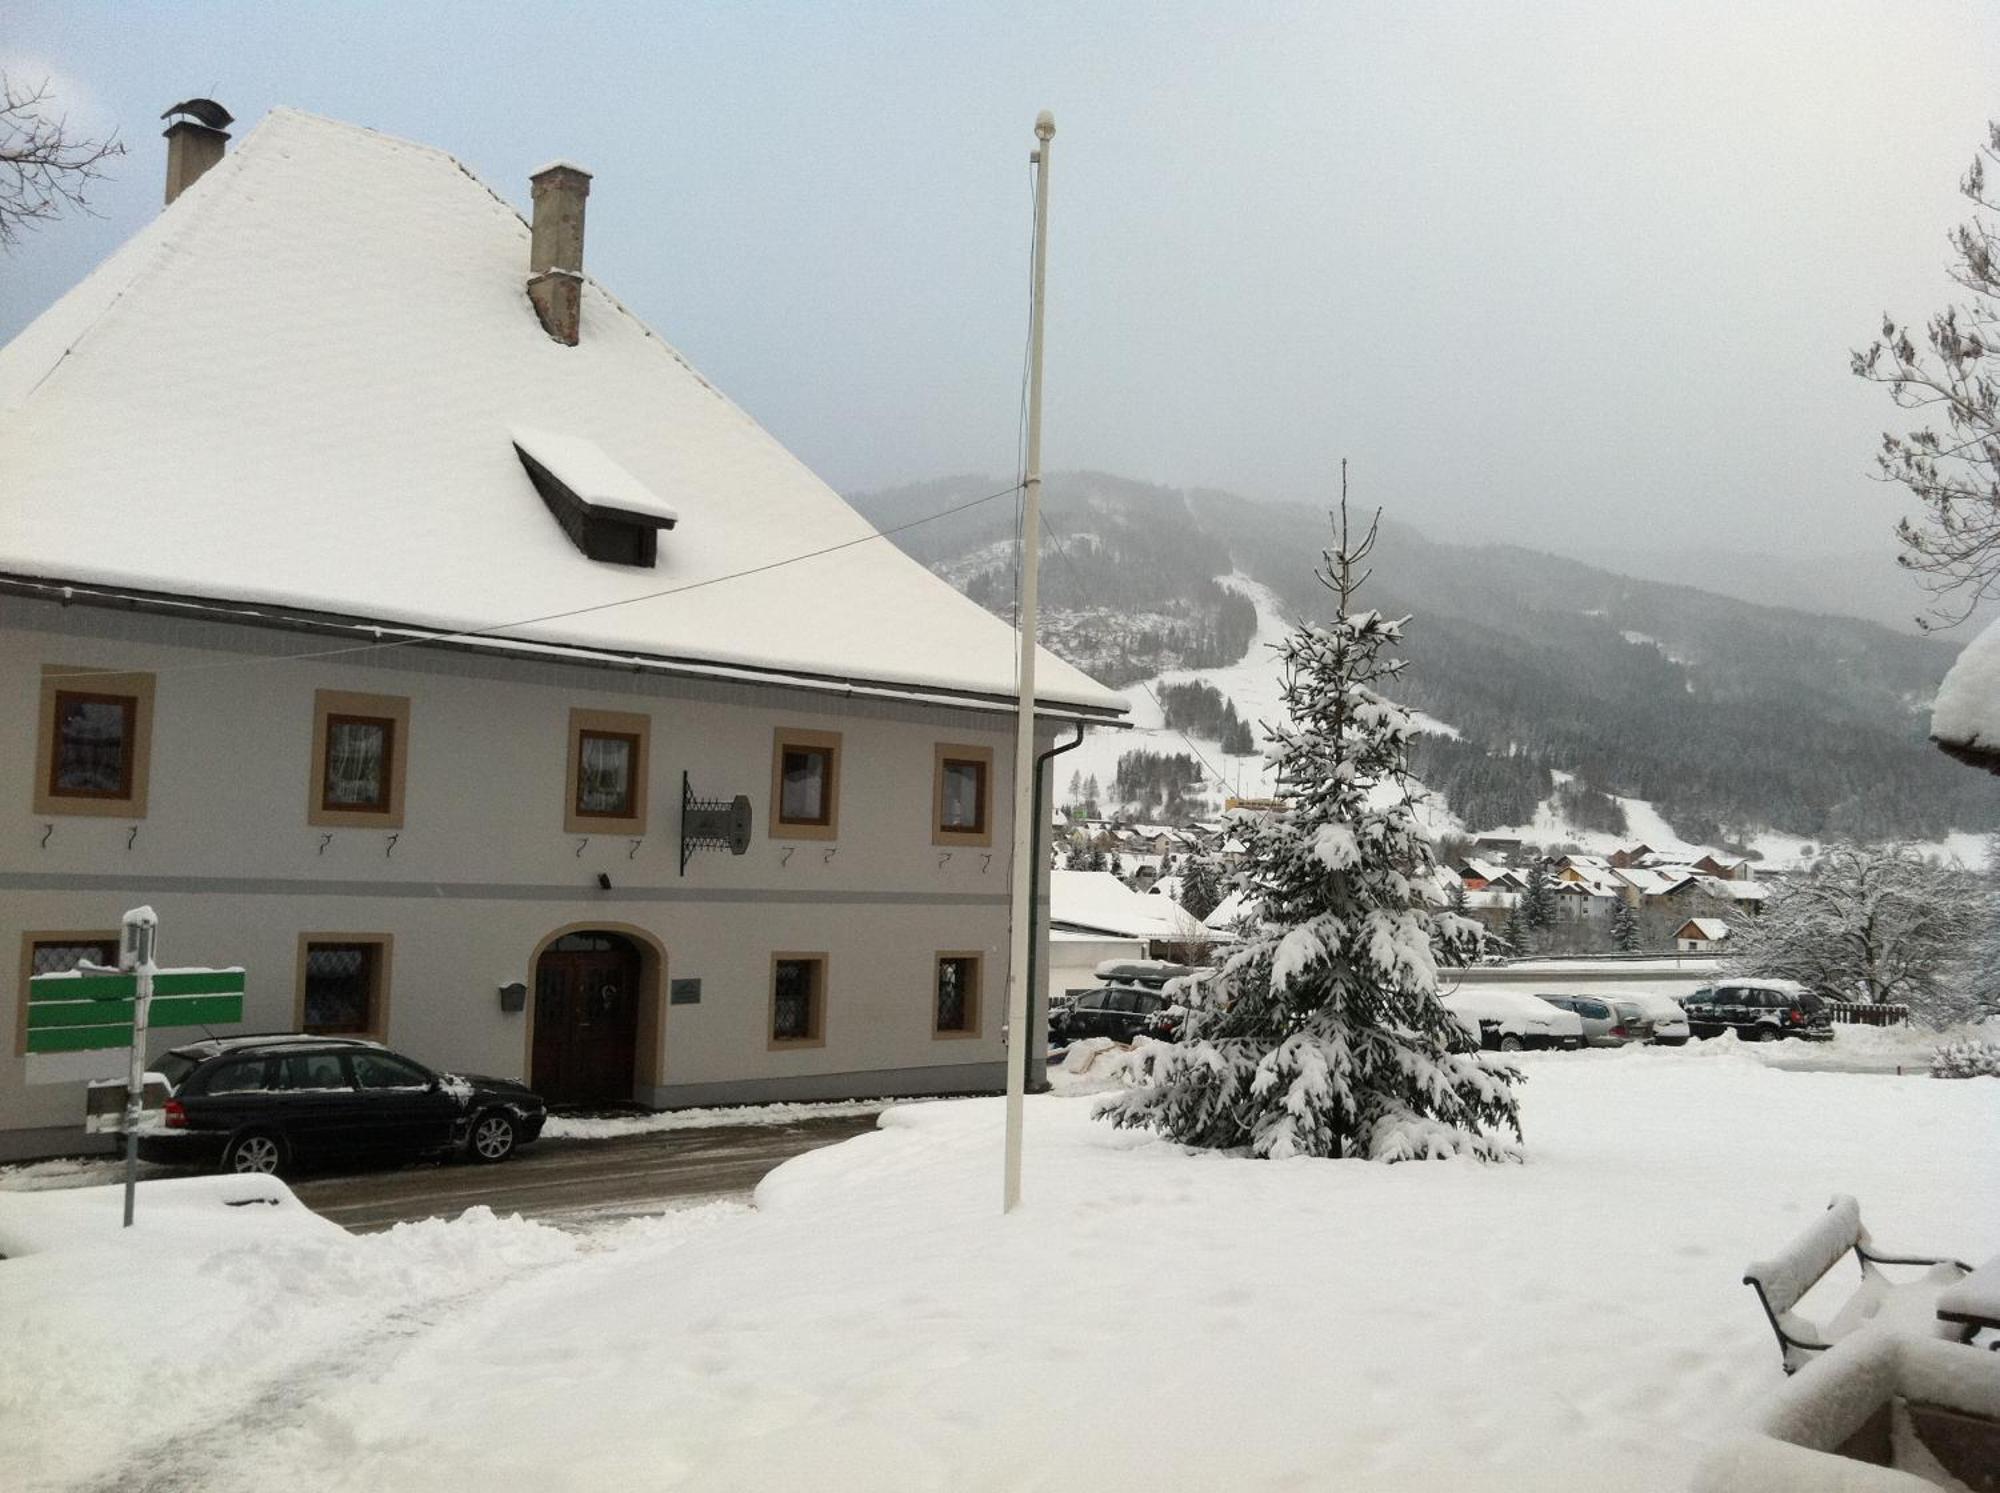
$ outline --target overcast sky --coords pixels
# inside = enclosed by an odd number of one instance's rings
[[[8,0],[0,56],[15,76],[49,76],[82,126],[119,129],[132,149],[98,199],[103,216],[46,227],[0,261],[0,340],[13,334],[158,209],[164,170],[157,114],[182,96],[211,93],[239,116],[238,139],[272,105],[291,104],[446,148],[519,205],[532,168],[560,155],[593,169],[586,266],[822,475],[848,491],[963,471],[1012,472],[1024,327],[1033,116],[1055,111],[1046,461],[1278,498],[1317,499],[1347,454],[1361,495],[1443,536],[1501,537],[1562,551],[1683,543],[1890,554],[1895,498],[1867,475],[1888,399],[1846,371],[1884,309],[1918,318],[1947,299],[1944,234],[1964,213],[1954,185],[2000,103],[2000,26],[1992,6],[1967,3],[1328,4],[528,6],[54,5]]]

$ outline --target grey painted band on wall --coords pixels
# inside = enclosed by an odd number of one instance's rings
[[[373,881],[181,876],[118,876],[78,873],[37,874],[0,872],[0,890],[31,892],[222,894],[244,896],[264,895],[611,904],[653,903],[977,906],[1003,906],[1010,900],[1006,893],[956,893],[903,891],[824,891],[754,888],[619,887],[608,890],[577,884],[442,883],[431,881]]]

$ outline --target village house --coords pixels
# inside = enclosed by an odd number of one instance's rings
[[[17,956],[0,986],[0,1156],[74,1142],[86,1077],[122,1072],[123,1053],[27,1053],[27,977],[113,956],[120,912],[150,902],[166,963],[245,966],[247,1029],[367,1034],[440,1067],[522,1077],[557,1102],[651,1105],[993,1089],[1002,1083],[1014,729],[1014,633],[891,545],[588,274],[583,252],[588,172],[561,162],[532,173],[532,222],[445,152],[288,109],[272,113],[232,150],[212,104],[173,123],[165,211],[0,352],[0,684],[11,701],[0,735],[7,774],[0,942]],[[1043,739],[1122,716],[1122,698],[1047,654],[1038,663]]]
[[[1726,921],[1709,918],[1689,918],[1675,931],[1675,950],[1680,953],[1708,953],[1718,951],[1731,935],[1731,927]]]

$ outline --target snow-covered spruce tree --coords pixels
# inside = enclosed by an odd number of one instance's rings
[[[1552,927],[1557,920],[1557,908],[1553,886],[1544,863],[1539,858],[1530,864],[1526,877],[1525,891],[1520,903],[1523,919],[1530,929],[1538,932]]]
[[[1219,869],[1209,847],[1205,846],[1190,854],[1182,880],[1179,902],[1182,909],[1197,920],[1206,919],[1222,901],[1222,893]]]
[[[1633,953],[1639,950],[1641,939],[1637,916],[1631,904],[1620,897],[1613,908],[1610,921],[1610,930],[1613,944],[1620,952]]]
[[[1462,950],[1477,928],[1423,901],[1434,868],[1432,844],[1415,819],[1405,773],[1413,722],[1377,690],[1402,664],[1383,655],[1401,638],[1401,622],[1354,608],[1355,569],[1375,542],[1374,525],[1360,545],[1350,545],[1343,494],[1337,542],[1320,577],[1339,598],[1338,614],[1329,626],[1303,625],[1281,646],[1285,722],[1266,726],[1267,750],[1286,809],[1270,814],[1239,813],[1232,828],[1246,849],[1232,885],[1257,900],[1262,913],[1243,945],[1193,991],[1181,1042],[1141,1048],[1133,1086],[1099,1110],[1117,1126],[1151,1128],[1181,1143],[1271,1158],[1344,1156],[1387,1161],[1463,1155],[1490,1160],[1518,1159],[1517,1070],[1489,1061],[1437,997],[1437,954]]]
[[[1453,876],[1447,895],[1447,908],[1454,915],[1469,919],[1468,896],[1463,880]]]
[[[1524,955],[1530,951],[1531,938],[1518,901],[1510,910],[1494,940],[1500,953],[1517,956]]]

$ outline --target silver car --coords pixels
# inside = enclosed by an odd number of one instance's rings
[[[1538,998],[1560,1009],[1572,1011],[1581,1022],[1585,1046],[1619,1046],[1636,1039],[1625,1012],[1620,1011],[1610,998],[1584,995],[1538,993]]]
[[[1669,1046],[1683,1045],[1690,1040],[1690,1027],[1685,1013],[1677,1000],[1668,995],[1644,993],[1622,993],[1615,998],[1619,1005],[1635,1007],[1650,1027],[1650,1034],[1643,1039],[1656,1045]]]

